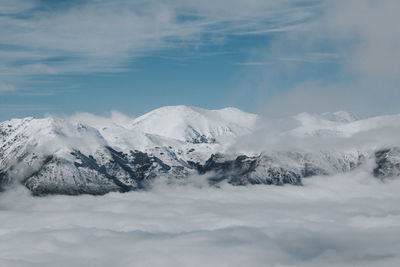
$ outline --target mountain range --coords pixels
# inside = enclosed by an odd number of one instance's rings
[[[228,182],[233,185],[266,184],[281,185],[285,184],[302,185],[303,179],[317,175],[330,175],[362,169],[383,180],[400,176],[400,147],[397,140],[400,127],[400,115],[388,115],[369,118],[361,118],[354,114],[342,111],[318,114],[303,113],[290,117],[269,120],[263,116],[247,113],[235,108],[212,110],[186,106],[168,106],[157,109],[137,118],[132,118],[115,112],[109,117],[100,117],[84,113],[66,117],[26,118],[9,120],[0,123],[0,183],[2,190],[17,184],[23,184],[36,195],[55,194],[103,194],[114,191],[149,190],[157,179],[170,183],[183,183],[197,179],[203,179],[213,186]]]

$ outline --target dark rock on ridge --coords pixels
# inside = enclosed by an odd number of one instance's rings
[[[373,175],[378,178],[383,179],[390,177],[393,177],[400,176],[400,148],[398,147],[394,147],[392,148],[382,149],[375,152],[375,158],[376,166],[373,171]]]

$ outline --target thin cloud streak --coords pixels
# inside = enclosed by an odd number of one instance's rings
[[[17,89],[11,84],[4,83],[0,81],[0,93],[3,92],[7,92],[14,91]]]
[[[268,65],[272,64],[272,62],[264,61],[266,62],[261,61],[259,62],[244,62],[234,63],[237,65],[241,65],[250,66],[254,65],[255,66],[264,65]]]

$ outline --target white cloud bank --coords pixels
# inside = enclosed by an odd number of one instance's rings
[[[304,180],[305,187],[285,186],[260,186],[240,187],[224,186],[220,189],[159,185],[151,192],[112,193],[104,196],[51,196],[40,198],[31,197],[25,189],[21,188],[0,194],[0,266],[204,266],[400,266],[400,212],[399,201],[400,179],[383,183],[361,170],[355,173],[331,177],[317,177]]]

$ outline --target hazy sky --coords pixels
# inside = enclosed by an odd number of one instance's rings
[[[0,0],[0,120],[25,116],[42,116],[46,113],[69,114],[80,111],[103,114],[111,110],[118,110],[131,115],[138,115],[160,106],[180,104],[200,106],[206,108],[238,107],[246,111],[277,115],[286,115],[302,111],[312,112],[346,110],[369,114],[393,113],[400,112],[398,101],[400,97],[400,35],[399,18],[400,2],[396,0],[319,1],[315,0],[223,0],[127,1],[123,0],[105,1]]]

